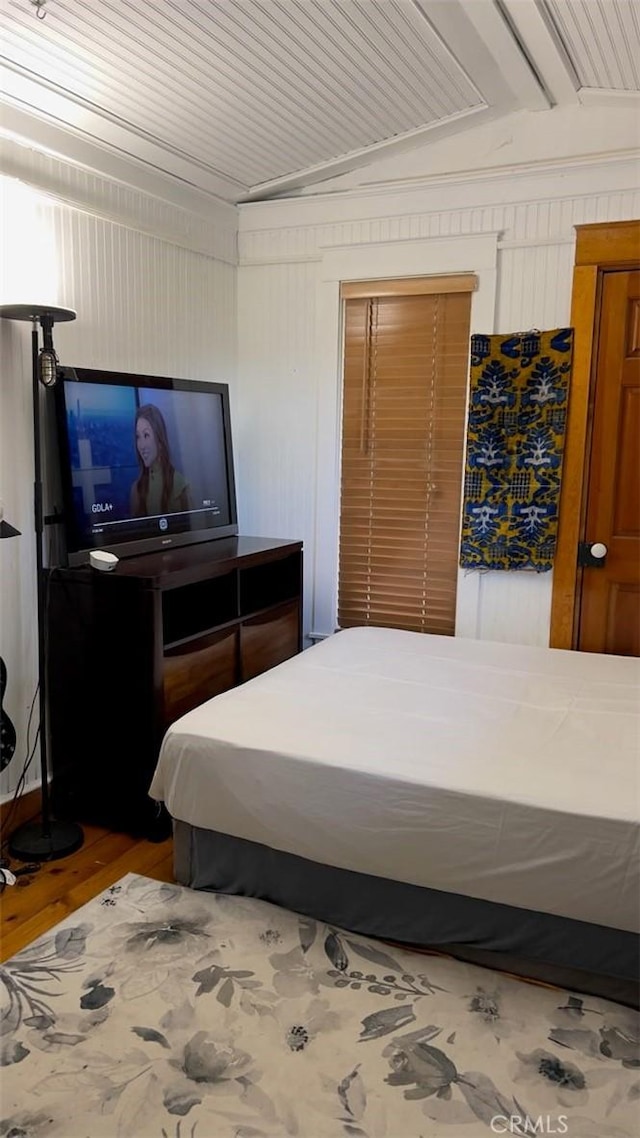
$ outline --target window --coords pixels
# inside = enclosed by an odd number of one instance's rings
[[[444,634],[454,633],[468,367],[471,296],[477,280],[471,273],[456,276],[344,284],[345,322],[343,424],[338,609],[340,627],[368,624]]]

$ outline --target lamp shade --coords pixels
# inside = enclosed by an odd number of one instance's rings
[[[41,305],[58,304],[60,284],[53,207],[50,199],[14,177],[2,176],[0,180],[0,243],[2,250],[0,261],[0,302],[36,302]]]

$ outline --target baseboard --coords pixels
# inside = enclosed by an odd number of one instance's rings
[[[21,796],[14,803],[10,800],[0,804],[0,834],[5,838],[5,826],[8,821],[12,834],[15,829],[39,815],[41,808],[41,787],[36,788]]]

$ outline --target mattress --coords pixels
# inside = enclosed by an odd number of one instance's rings
[[[178,720],[165,735],[150,792],[178,821],[252,841],[330,866],[634,932],[640,929],[639,660],[420,634],[391,629],[361,628],[343,631],[238,688],[218,696]]]

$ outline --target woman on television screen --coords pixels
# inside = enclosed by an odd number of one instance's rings
[[[153,516],[191,510],[190,486],[183,475],[175,469],[171,459],[167,430],[163,415],[154,404],[145,404],[137,408],[135,420],[135,443],[140,471],[138,478],[131,487],[131,514],[137,517]]]

